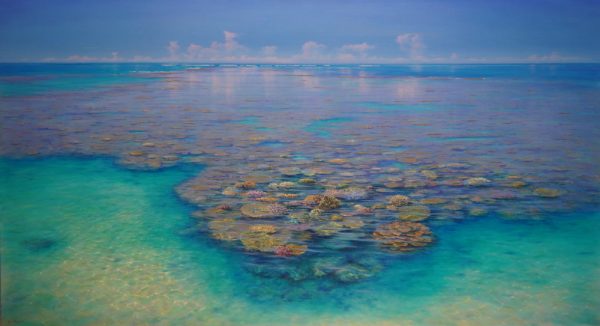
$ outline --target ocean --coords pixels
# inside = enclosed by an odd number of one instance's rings
[[[28,325],[48,324],[333,325],[593,325],[600,323],[600,148],[600,64],[479,65],[319,65],[177,64],[0,64],[0,158],[1,322]]]

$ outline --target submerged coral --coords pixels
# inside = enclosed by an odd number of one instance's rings
[[[406,196],[402,195],[395,195],[389,198],[388,197],[388,202],[390,205],[397,206],[404,206],[409,204],[410,202],[410,198]]]
[[[285,215],[288,211],[286,207],[282,205],[278,204],[271,204],[273,205],[268,205],[268,209],[272,216],[280,216]]]
[[[309,195],[304,198],[303,203],[308,206],[315,206],[319,204],[323,198],[324,196],[319,194],[315,194],[313,195]]]
[[[259,198],[264,197],[268,194],[263,191],[257,190],[253,190],[245,193],[244,195],[249,198]]]
[[[368,198],[368,193],[366,189],[355,187],[347,187],[349,188],[337,189],[330,189],[325,192],[325,195],[335,197],[346,200],[360,200]]]
[[[356,264],[347,264],[349,265],[342,266],[336,269],[334,273],[336,279],[342,282],[346,283],[355,282],[372,276],[373,275],[371,271],[364,267]]]
[[[241,213],[245,216],[252,218],[267,218],[279,216],[284,215],[287,211],[287,207],[277,204],[250,203],[243,205],[240,209]]]
[[[236,184],[236,187],[242,189],[252,189],[256,188],[256,182],[252,181],[245,181]]]
[[[428,227],[420,223],[412,222],[401,222],[397,221],[378,227],[373,233],[373,237],[389,250],[403,252],[415,250],[430,244],[433,240],[432,234]]]
[[[482,128],[505,135],[491,142],[447,136],[456,126],[443,109],[427,115],[391,110],[380,116],[365,104],[365,109],[348,121],[332,120],[342,128],[322,128],[329,134],[326,138],[288,123],[297,120],[301,126],[317,121],[328,123],[327,117],[339,113],[332,109],[266,110],[264,104],[270,107],[288,107],[287,97],[271,97],[260,105],[239,107],[236,96],[226,99],[233,105],[221,105],[217,108],[194,108],[198,100],[196,84],[191,82],[188,89],[181,87],[183,105],[139,100],[130,108],[124,107],[119,115],[106,114],[115,104],[89,95],[88,99],[101,105],[56,105],[54,110],[44,110],[54,97],[41,97],[25,102],[41,109],[0,110],[10,138],[0,144],[2,154],[20,156],[74,153],[118,157],[117,163],[131,169],[155,170],[173,166],[203,166],[202,171],[176,187],[178,196],[193,206],[193,223],[197,229],[235,249],[251,251],[249,259],[257,258],[269,273],[291,261],[298,261],[308,267],[284,275],[291,280],[325,276],[344,282],[358,280],[375,272],[358,259],[389,254],[388,250],[409,251],[430,243],[433,238],[426,226],[418,221],[449,224],[465,217],[486,216],[490,211],[509,218],[537,218],[544,212],[561,211],[597,202],[598,177],[589,162],[570,153],[562,157],[554,157],[557,149],[577,142],[564,142],[532,154],[530,144],[520,144],[505,131],[513,131],[520,117],[494,115],[508,123],[491,124],[468,112],[473,129]],[[443,92],[426,92],[419,95],[419,101],[437,101]],[[240,119],[250,116],[260,119],[262,127],[240,124]],[[222,94],[202,93],[208,97],[206,103],[220,103]],[[471,98],[470,103],[486,106],[488,101]],[[387,226],[381,224],[395,217],[399,220]],[[378,246],[366,241],[372,233]],[[274,259],[274,255],[289,257],[299,255],[292,259]],[[173,112],[172,119],[155,120]],[[313,265],[318,258],[329,262]],[[403,133],[389,132],[399,126]],[[334,95],[328,101],[338,101]]]
[[[470,178],[464,181],[465,185],[470,186],[483,186],[487,185],[492,182],[489,179],[481,177],[473,177],[475,178]]]
[[[275,254],[279,256],[297,256],[301,255],[305,253],[308,247],[306,245],[288,244],[284,244],[286,245],[278,246],[275,250]]]
[[[277,228],[275,225],[267,224],[258,224],[254,225],[252,225],[248,228],[251,232],[270,233],[268,234],[277,232]]]
[[[561,191],[556,189],[548,188],[537,188],[533,190],[534,194],[540,197],[551,198],[559,197],[561,195]]]
[[[323,196],[318,205],[317,208],[323,210],[332,210],[337,208],[341,206],[341,201],[332,196],[324,195],[326,196]]]
[[[240,239],[245,249],[249,251],[270,252],[275,252],[276,249],[282,244],[282,240],[272,235],[264,233],[252,233]]]
[[[403,206],[398,209],[398,218],[402,220],[411,221],[421,221],[426,219],[430,217],[431,211],[427,206],[417,205],[413,205],[409,206]]]
[[[425,198],[420,201],[421,204],[426,205],[434,205],[443,204],[447,202],[447,199],[443,198]]]

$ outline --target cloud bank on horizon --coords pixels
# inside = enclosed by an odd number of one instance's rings
[[[118,52],[114,51],[108,56],[99,57],[78,55],[73,55],[63,58],[46,57],[40,61],[47,62],[66,62],[81,63],[104,62],[163,62],[186,63],[260,63],[284,64],[307,63],[343,63],[356,64],[361,63],[372,64],[449,63],[485,63],[504,62],[527,63],[536,62],[540,63],[585,62],[584,58],[572,56],[564,56],[554,52],[542,55],[534,54],[527,57],[500,57],[496,58],[474,57],[461,58],[457,53],[452,53],[448,56],[427,56],[424,52],[426,47],[421,35],[417,33],[401,33],[396,36],[395,41],[399,49],[399,56],[387,57],[372,55],[368,52],[375,46],[365,42],[350,44],[345,44],[338,48],[328,50],[327,46],[314,41],[307,41],[302,44],[298,53],[291,55],[277,55],[278,46],[268,45],[261,47],[261,51],[257,53],[248,47],[243,45],[237,41],[238,34],[230,31],[223,31],[224,37],[222,41],[214,41],[205,46],[191,42],[185,47],[181,47],[178,41],[169,41],[165,48],[165,56],[154,57],[137,55],[129,58],[121,57]]]
[[[0,0],[0,61],[69,62],[132,62],[257,63],[457,63],[600,62],[600,44],[595,34],[600,28],[600,2],[588,0],[477,1],[457,0],[452,2],[439,0],[411,1],[407,0],[339,1],[308,0],[293,2],[270,0],[221,1],[217,2],[184,0],[173,3],[155,0],[123,2],[115,0],[97,1],[60,0],[52,4],[42,0],[28,0],[18,1]]]

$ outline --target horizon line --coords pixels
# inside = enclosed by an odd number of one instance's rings
[[[83,62],[65,61],[0,61],[0,64],[89,64],[171,64],[182,65],[186,64],[191,65],[269,65],[281,66],[334,65],[362,65],[366,66],[383,65],[391,66],[414,65],[503,65],[520,65],[543,64],[600,64],[600,61],[557,61],[553,62],[549,61],[527,62],[523,61],[505,62],[434,62],[390,63],[361,63],[319,62],[312,63],[308,62],[288,63],[266,62],[198,62],[176,61],[87,61]]]

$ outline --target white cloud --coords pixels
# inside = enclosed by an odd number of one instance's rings
[[[192,60],[195,58],[200,58],[207,49],[198,44],[190,43],[187,49],[185,57],[188,59]]]
[[[72,55],[68,57],[67,57],[66,61],[71,62],[94,62],[98,60],[98,58],[96,57],[88,56],[76,55]]]
[[[116,62],[118,62],[122,60],[121,56],[120,58],[118,52],[114,51],[115,52],[111,52],[111,61]]]
[[[237,33],[229,31],[223,31],[223,41],[212,41],[207,47],[200,44],[192,43],[182,49],[178,41],[170,41],[166,47],[168,55],[159,57],[153,57],[138,55],[124,59],[116,51],[105,57],[97,57],[82,55],[74,55],[64,58],[46,58],[42,61],[51,62],[165,62],[169,61],[192,62],[219,62],[252,63],[356,63],[373,64],[382,63],[399,64],[422,63],[527,63],[546,62],[583,62],[586,58],[564,56],[555,52],[541,55],[534,54],[527,57],[475,57],[459,56],[456,52],[443,56],[425,56],[423,52],[425,48],[421,35],[417,33],[406,33],[397,35],[395,42],[406,54],[402,56],[385,57],[373,56],[369,52],[376,47],[366,42],[346,44],[340,47],[326,51],[326,45],[313,41],[307,41],[302,44],[298,53],[286,55],[279,55],[277,45],[269,45],[253,50],[239,43]]]
[[[262,48],[262,52],[264,56],[268,57],[272,57],[276,55],[276,52],[278,47],[276,46],[271,45],[269,46],[265,46]]]
[[[224,31],[224,36],[225,42],[224,40],[223,47],[224,47],[226,51],[234,51],[243,47],[236,41],[237,35],[236,33],[228,31]]]
[[[237,40],[238,34],[230,31],[223,31],[224,38],[223,42],[214,41],[208,46],[203,46],[199,44],[191,43],[189,44],[185,53],[180,59],[183,61],[203,61],[205,60],[212,61],[239,56],[241,56],[246,49],[246,47],[240,44]],[[172,57],[171,50],[170,52]]]
[[[83,63],[106,62],[123,62],[127,60],[119,56],[118,52],[114,51],[115,52],[111,52],[110,56],[103,57],[99,57],[83,55],[77,55],[79,54],[69,56],[63,59],[51,58],[44,58],[43,61],[46,62],[64,62]]]
[[[167,47],[167,49],[169,53],[169,57],[173,59],[177,59],[178,55],[178,52],[180,47],[178,42],[176,41],[170,41]]]
[[[307,41],[302,45],[302,49],[301,58],[310,59],[314,59],[319,57],[322,56],[321,52],[325,47],[325,45],[318,43],[314,41]]]
[[[396,42],[402,49],[406,51],[411,59],[415,59],[419,60],[424,58],[423,53],[425,46],[419,33],[405,33],[403,34],[399,34],[396,38]]]
[[[344,45],[340,48],[337,56],[337,60],[341,62],[346,62],[350,63],[359,60],[363,61],[368,59],[367,52],[375,47],[365,42],[362,43],[352,44],[348,44]]]
[[[341,49],[342,52],[355,52],[360,54],[364,54],[368,51],[374,48],[374,46],[367,44],[369,43],[364,42],[363,43],[355,44],[347,44],[342,46]]]
[[[341,53],[336,56],[337,61],[338,61],[346,63],[350,63],[356,61],[357,57],[353,54],[347,53]]]

